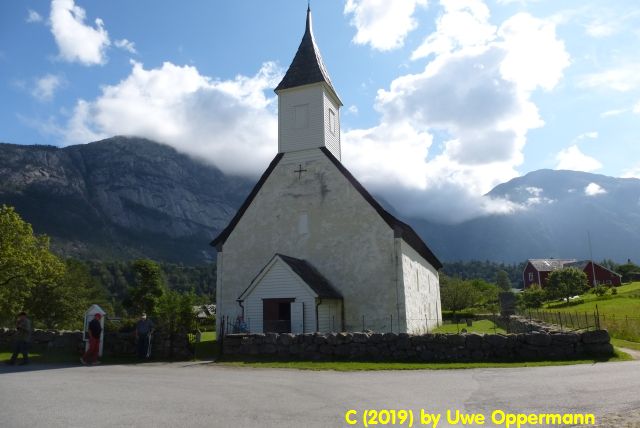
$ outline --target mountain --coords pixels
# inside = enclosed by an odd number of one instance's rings
[[[145,139],[116,137],[98,142],[61,148],[37,145],[32,146],[0,144],[0,202],[14,206],[24,219],[31,223],[37,233],[45,233],[52,237],[52,247],[58,253],[69,256],[111,260],[144,257],[189,264],[200,264],[214,259],[216,251],[207,244],[225,226],[253,186],[252,180],[223,175],[219,169],[178,153],[172,148]]]
[[[200,264],[214,260],[215,250],[208,244],[227,224],[253,186],[255,180],[225,175],[215,167],[179,153],[170,147],[140,138],[115,137],[103,141],[64,148],[0,144],[0,202],[14,206],[23,217],[32,224],[36,232],[51,235],[54,250],[64,255],[90,259],[114,260],[149,257],[159,260],[189,264]],[[589,258],[588,231],[591,237],[593,255],[596,260],[609,258],[619,262],[640,259],[640,181],[572,171],[539,170],[498,185],[487,196],[509,200],[517,209],[511,214],[481,217],[454,225],[437,224],[421,219],[406,219],[443,261],[470,260],[488,260],[511,263],[533,258]]]
[[[628,259],[640,259],[640,180],[632,178],[617,178],[575,171],[538,170],[496,186],[487,196],[506,199],[520,207],[510,214],[485,216],[454,225],[440,225],[417,219],[408,220],[427,241],[443,260],[463,260],[476,259],[509,262],[518,262],[531,258],[590,258],[589,239],[590,234],[593,259],[600,260],[607,258],[622,262]]]

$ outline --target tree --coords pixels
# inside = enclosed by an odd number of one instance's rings
[[[27,304],[31,296],[39,291],[34,288],[55,284],[64,274],[65,266],[56,256],[49,251],[49,237],[42,235],[34,235],[31,225],[23,220],[14,208],[3,205],[0,208],[0,323],[10,323],[17,312],[21,310],[29,310]]]
[[[586,274],[582,271],[572,267],[553,271],[548,277],[546,287],[546,291],[549,297],[554,298],[563,298],[568,302],[570,297],[581,294],[588,288],[588,279]]]
[[[160,266],[152,260],[138,260],[133,263],[134,285],[129,290],[128,304],[135,314],[145,312],[150,315],[156,314],[156,310],[159,300],[165,292],[166,288],[165,281]]]
[[[534,309],[542,307],[543,304],[546,299],[546,294],[544,290],[540,288],[540,286],[536,284],[526,289],[518,295],[519,299],[518,305],[522,308],[527,309]]]
[[[499,302],[499,290],[496,285],[480,279],[474,279],[467,282],[473,287],[476,292],[473,296],[476,300],[471,306],[481,307],[492,312],[495,312]]]
[[[640,275],[640,267],[628,260],[628,262],[617,267],[617,273],[622,274],[621,282],[632,282],[634,275]]]
[[[456,278],[448,278],[443,275],[441,278],[441,300],[443,309],[452,311],[455,319],[456,312],[473,306],[478,300],[478,292],[469,282]]]
[[[496,275],[496,284],[498,288],[504,291],[510,291],[511,289],[511,283],[507,272],[503,270],[499,270]]]

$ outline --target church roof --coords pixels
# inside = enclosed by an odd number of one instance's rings
[[[440,269],[443,265],[440,261],[428,247],[415,231],[407,224],[401,221],[384,209],[375,199],[362,185],[326,147],[321,147],[320,149],[344,176],[381,217],[394,231],[395,236],[401,238],[436,269]],[[256,185],[229,224],[210,244],[220,250],[222,246],[238,223],[270,175],[282,158],[284,154],[279,152],[272,161]]]
[[[324,82],[333,91],[334,95],[338,98],[337,94],[332,84],[318,48],[315,42],[312,27],[312,20],[310,8],[308,8],[307,13],[305,32],[302,39],[295,56],[284,77],[275,90],[276,91],[320,82]]]
[[[342,299],[341,294],[331,285],[327,279],[323,276],[310,264],[304,260],[276,253],[266,265],[261,270],[251,282],[247,288],[239,295],[238,300],[244,300],[259,282],[258,280],[262,278],[273,264],[276,258],[283,261],[319,298],[334,299]]]
[[[342,299],[342,296],[333,287],[315,268],[306,261],[281,254],[276,254],[282,260],[317,294],[319,298]]]

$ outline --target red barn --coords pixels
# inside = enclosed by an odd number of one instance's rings
[[[551,272],[564,268],[573,267],[583,271],[587,276],[590,287],[594,284],[594,272],[595,276],[596,284],[619,286],[621,283],[621,275],[618,274],[596,263],[592,264],[591,260],[577,261],[574,259],[529,259],[523,272],[523,279],[524,289],[534,285],[545,286],[547,278]]]

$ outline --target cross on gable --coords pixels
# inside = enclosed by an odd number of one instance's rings
[[[298,173],[298,179],[302,178],[301,177],[302,172],[307,172],[307,170],[302,168],[301,164],[299,164],[299,166],[298,170],[294,170],[294,173]]]

